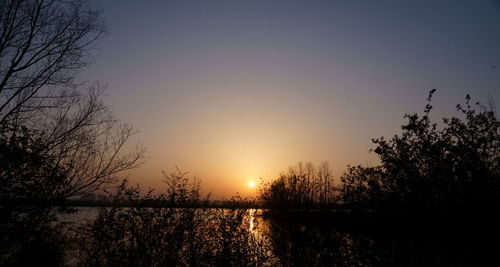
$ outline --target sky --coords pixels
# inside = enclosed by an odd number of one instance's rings
[[[146,164],[126,174],[132,182],[161,190],[162,171],[171,172],[177,167],[201,178],[204,192],[211,192],[214,198],[228,198],[238,192],[244,196],[255,196],[255,189],[247,186],[249,181],[272,180],[290,166],[300,161],[322,162],[328,161],[337,180],[348,165],[377,165],[377,158],[368,150],[373,147],[370,139],[382,136],[390,137],[400,132],[404,113],[423,112],[429,90],[435,88],[432,117],[437,122],[446,116],[455,115],[455,105],[463,102],[466,94],[470,94],[474,100],[485,101],[490,98],[500,104],[500,1],[281,1],[263,0],[241,1],[168,1],[94,0],[90,3],[103,9],[102,17],[109,27],[109,35],[98,42],[92,65],[79,75],[82,80],[97,81],[107,86],[105,99],[119,119],[133,125],[138,132],[131,141],[131,145],[139,142],[147,148]]]

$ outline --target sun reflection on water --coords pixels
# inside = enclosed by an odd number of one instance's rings
[[[249,209],[249,231],[253,233],[254,231],[255,212],[257,210],[253,209]]]

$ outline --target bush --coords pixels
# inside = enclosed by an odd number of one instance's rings
[[[429,93],[428,101],[423,116],[416,114],[406,114],[407,124],[402,126],[402,133],[388,140],[382,137],[372,140],[377,147],[373,150],[379,157],[382,165],[372,168],[358,166],[350,169],[341,177],[341,190],[343,199],[349,202],[372,201],[382,201],[405,206],[433,206],[474,207],[494,205],[500,203],[500,136],[499,129],[500,123],[496,117],[493,105],[489,109],[476,102],[477,109],[472,108],[470,95],[466,95],[465,108],[457,104],[457,109],[463,118],[453,117],[443,119],[443,126],[440,130],[437,124],[431,122],[429,115],[432,109],[431,100],[434,90]]]

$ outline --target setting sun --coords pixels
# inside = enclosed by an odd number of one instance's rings
[[[257,185],[256,184],[254,181],[249,181],[248,183],[248,187],[253,188]]]

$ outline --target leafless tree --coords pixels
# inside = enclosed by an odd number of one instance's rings
[[[132,152],[124,152],[126,144],[134,132],[130,126],[117,121],[102,101],[103,87],[97,84],[90,85],[77,82],[75,77],[78,71],[88,66],[92,59],[91,54],[96,41],[106,34],[106,28],[100,17],[100,11],[92,8],[84,0],[0,0],[0,180],[1,186],[0,197],[7,199],[17,198],[26,199],[60,199],[93,191],[116,180],[118,174],[125,170],[137,167],[141,160],[144,150],[140,147],[133,148]]]
[[[89,53],[95,41],[105,34],[105,27],[99,16],[100,12],[88,7],[84,1],[76,0],[69,1],[55,0],[2,0],[0,6],[0,94],[1,98],[0,113],[0,122],[27,117],[32,118],[31,112],[58,105],[57,99],[64,97],[68,94],[68,89],[75,89],[74,74],[79,70],[87,66],[91,58]]]

